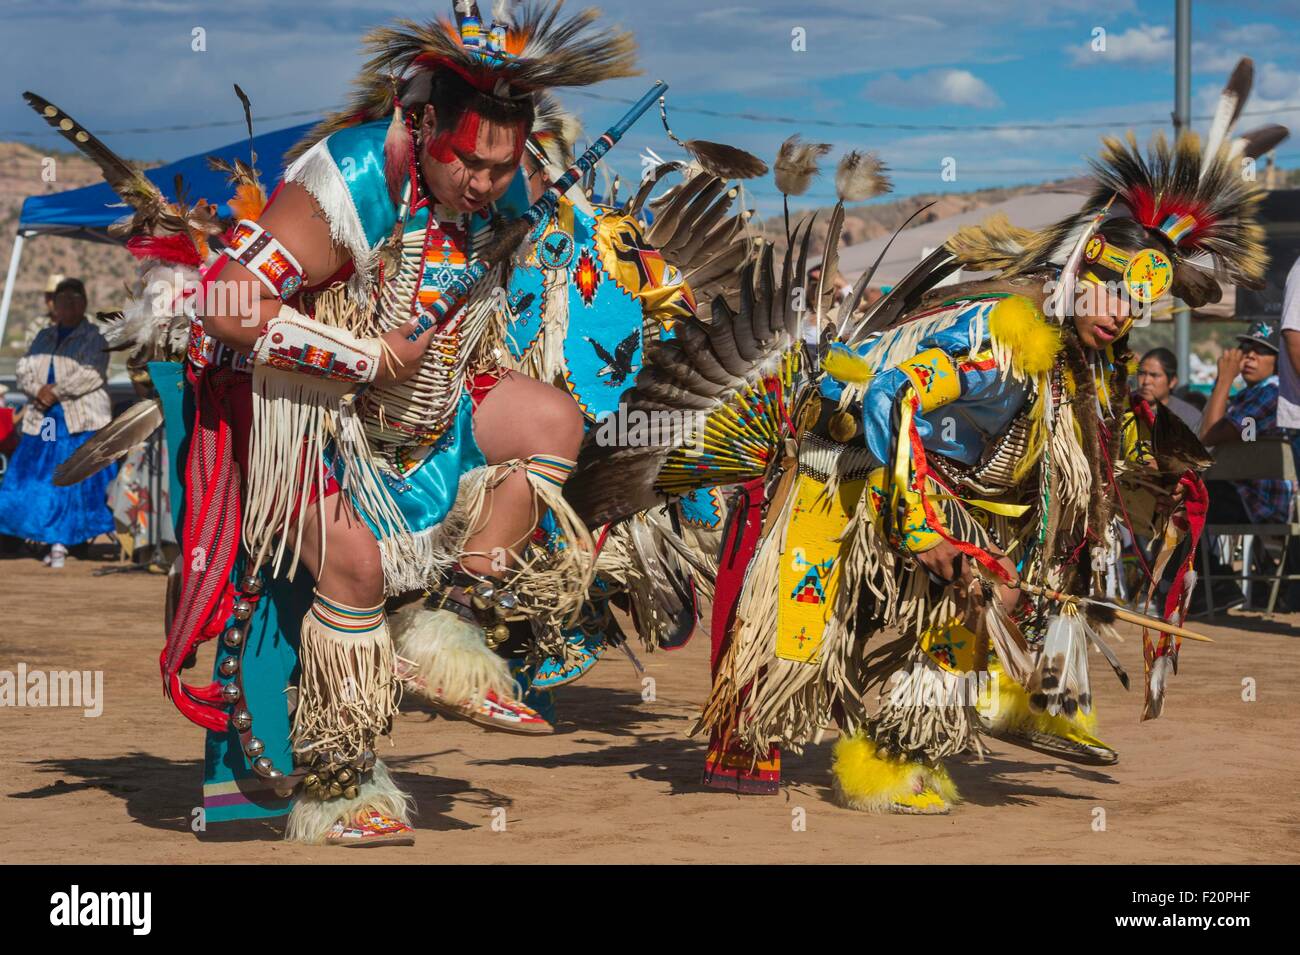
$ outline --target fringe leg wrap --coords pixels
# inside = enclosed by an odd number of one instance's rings
[[[398,788],[382,762],[377,762],[368,777],[362,779],[356,796],[350,799],[343,797],[323,799],[302,792],[294,799],[284,836],[286,840],[316,845],[322,844],[336,822],[349,823],[358,812],[372,809],[386,816],[396,819],[409,826],[413,809],[413,799]]]
[[[867,735],[844,736],[835,745],[833,751],[833,797],[836,804],[856,810],[879,813],[889,813],[894,805],[928,787],[948,804],[959,801],[960,797],[946,770],[938,764],[931,765],[886,754]]]
[[[351,763],[362,759],[379,735],[387,734],[398,705],[400,689],[394,673],[394,654],[383,607],[355,609],[318,595],[302,624],[300,651],[301,674],[292,734],[295,753],[310,754],[331,763]]]
[[[407,614],[395,637],[398,654],[416,666],[415,677],[419,682],[408,683],[411,692],[431,702],[458,705],[465,702],[477,703],[491,691],[504,700],[518,700],[519,688],[509,669],[507,661],[488,648],[481,628],[465,620],[454,612],[446,609],[430,610],[421,608]]]
[[[882,751],[907,757],[934,760],[964,752],[973,747],[979,750],[977,701],[978,687],[973,675],[961,675],[944,670],[917,646],[909,655],[908,663],[892,677],[882,689],[882,703],[880,709],[866,721],[866,732]]]
[[[535,548],[519,566],[510,584],[511,590],[519,597],[521,610],[539,627],[556,630],[576,626],[594,579],[595,569],[595,547],[589,531],[563,496],[563,486],[577,462],[552,455],[532,455],[521,463],[536,501],[538,522],[544,510],[550,512],[558,533],[553,547]]]

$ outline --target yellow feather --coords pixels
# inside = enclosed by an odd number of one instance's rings
[[[995,342],[1010,353],[1013,368],[1017,373],[1029,377],[1037,377],[1051,370],[1062,347],[1061,330],[1046,319],[1037,304],[1023,296],[1013,295],[1000,300],[991,311],[989,318],[989,332]]]
[[[873,376],[873,369],[868,361],[842,345],[834,345],[825,355],[822,362],[822,369],[836,379],[847,384],[864,385],[870,382]]]
[[[864,811],[888,812],[892,803],[915,800],[917,789],[923,786],[932,790],[947,803],[955,803],[960,797],[945,768],[894,758],[885,758],[878,755],[875,743],[864,736],[840,737],[833,748],[833,769],[836,797],[841,804]]]

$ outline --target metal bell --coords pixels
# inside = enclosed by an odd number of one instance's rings
[[[255,773],[261,777],[269,779],[276,768],[268,757],[262,756],[255,759],[252,763],[252,768]]]
[[[231,721],[233,727],[239,732],[243,732],[250,728],[252,723],[251,713],[246,709],[240,709],[232,716]]]
[[[261,592],[263,586],[263,582],[259,575],[251,574],[243,577],[240,582],[239,587],[240,591],[246,594],[255,595]]]
[[[221,675],[227,677],[233,676],[239,670],[239,659],[234,656],[228,656],[219,663],[218,671]]]
[[[222,640],[225,646],[229,649],[236,650],[242,645],[244,638],[244,632],[241,628],[235,627],[231,627],[224,632]]]
[[[487,645],[491,648],[495,648],[505,643],[509,636],[509,629],[507,625],[503,623],[498,623],[485,631],[485,637]]]
[[[337,773],[335,777],[339,783],[346,786],[355,780],[355,774],[353,770],[349,768],[344,768]]]
[[[221,691],[223,699],[228,703],[235,703],[240,699],[241,695],[240,687],[236,683],[231,683],[224,686]]]
[[[308,773],[303,779],[304,786],[309,789],[313,789],[320,785],[320,779],[318,775],[314,773]]]
[[[343,790],[343,797],[350,800],[357,798],[359,791],[357,786],[353,785],[348,787]]]
[[[250,601],[241,598],[234,603],[232,612],[236,620],[241,621],[247,621],[251,616],[255,605]]]
[[[337,798],[343,794],[343,787],[337,782],[332,782],[329,786],[329,794],[330,798]]]
[[[264,743],[256,737],[252,737],[248,742],[244,748],[245,755],[250,758],[255,758],[262,755],[265,749]]]

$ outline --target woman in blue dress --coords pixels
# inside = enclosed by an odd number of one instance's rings
[[[55,570],[63,566],[68,547],[113,530],[113,518],[106,501],[106,490],[116,473],[116,465],[100,471],[87,480],[65,488],[53,485],[53,471],[110,420],[111,410],[105,381],[109,356],[102,334],[85,316],[87,300],[83,282],[70,277],[59,283],[53,297],[53,323],[40,331],[17,367],[17,383],[29,399],[22,416],[22,435],[0,487],[0,533],[52,545],[44,561]]]

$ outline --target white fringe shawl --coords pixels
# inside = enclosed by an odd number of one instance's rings
[[[329,150],[326,138],[321,140],[291,164],[285,172],[284,182],[297,182],[310,193],[320,207],[330,227],[331,239],[337,244],[347,249],[352,258],[354,270],[350,285],[358,301],[364,300],[371,290],[377,261],[377,251],[371,249],[347,184]]]

